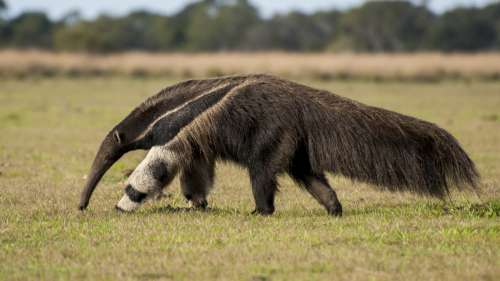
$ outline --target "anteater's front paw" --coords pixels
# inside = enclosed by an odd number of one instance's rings
[[[253,215],[257,215],[268,216],[273,214],[274,212],[274,208],[261,209],[257,208],[255,210],[250,213]]]
[[[125,212],[130,212],[136,209],[140,206],[139,200],[136,200],[134,201],[130,199],[129,195],[125,194],[116,205],[115,208],[120,211]]]
[[[121,213],[130,213],[133,211],[122,209],[120,206],[116,205],[115,206],[115,210],[116,210]]]

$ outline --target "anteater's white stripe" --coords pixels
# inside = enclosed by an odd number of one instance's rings
[[[157,122],[166,117],[188,106],[192,103],[207,96],[215,93],[219,90],[229,85],[229,83],[225,83],[218,86],[209,90],[205,93],[193,99],[189,100],[182,104],[166,112],[158,117],[153,121],[150,124],[144,132],[135,139],[137,140],[143,138],[156,124]]]

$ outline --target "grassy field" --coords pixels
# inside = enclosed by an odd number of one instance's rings
[[[178,181],[168,188],[169,198],[146,204],[138,213],[118,214],[113,207],[122,194],[125,170],[136,167],[144,152],[132,153],[116,164],[97,188],[87,212],[77,212],[77,206],[84,179],[102,137],[143,99],[175,81],[161,79],[114,78],[108,79],[78,79],[2,80],[0,87],[0,280],[82,280],[388,280],[499,280],[500,271],[500,82],[389,83],[302,81],[372,105],[380,106],[435,122],[456,136],[475,161],[482,175],[482,194],[454,194],[450,203],[403,194],[381,193],[367,186],[336,177],[329,178],[346,210],[342,218],[332,218],[307,194],[295,187],[289,178],[280,179],[281,191],[277,199],[277,213],[270,217],[252,216],[253,202],[246,171],[227,165],[218,165],[215,189],[209,199],[210,208],[207,212],[191,211],[179,192]]]

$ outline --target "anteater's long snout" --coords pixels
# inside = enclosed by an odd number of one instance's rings
[[[102,143],[100,148],[95,158],[91,168],[85,185],[81,195],[79,207],[80,210],[84,210],[88,205],[92,194],[102,177],[116,161],[120,159],[124,152],[117,152],[119,151],[109,138],[107,137]]]

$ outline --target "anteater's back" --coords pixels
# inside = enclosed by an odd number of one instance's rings
[[[295,161],[302,161],[301,167],[309,167],[316,173],[328,171],[359,181],[371,183],[392,191],[411,191],[422,194],[441,197],[447,194],[450,186],[476,186],[478,175],[472,162],[453,136],[434,124],[384,109],[369,106],[337,95],[271,76],[250,76],[227,94],[217,105],[212,107],[197,121],[198,125],[194,135],[202,133],[206,135],[195,137],[200,141],[197,145],[216,153],[218,157],[232,160],[247,165],[260,161],[267,161],[269,171],[274,172],[288,171]]]

